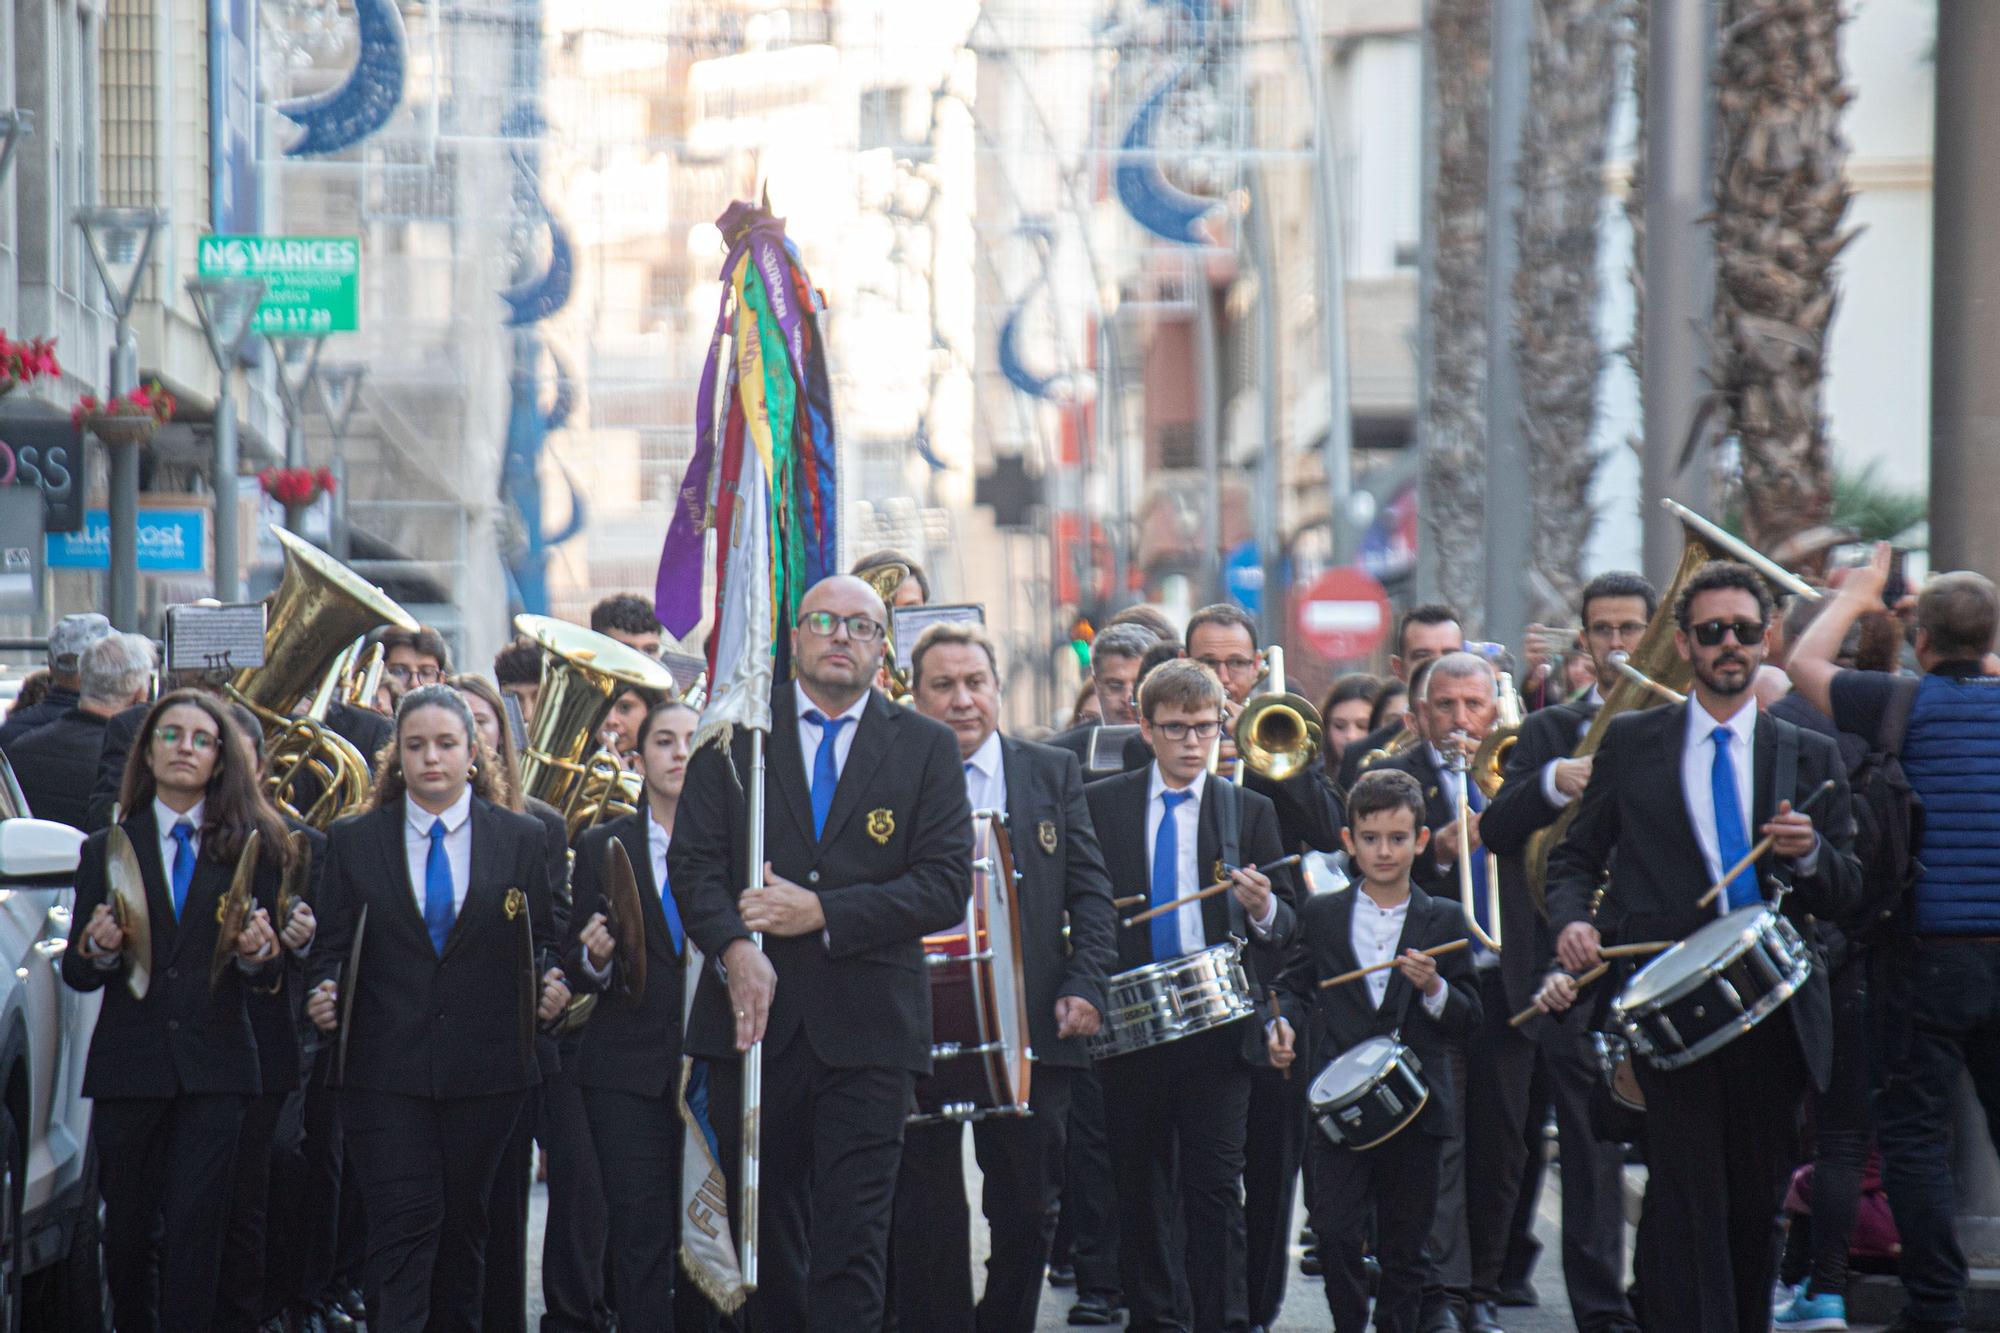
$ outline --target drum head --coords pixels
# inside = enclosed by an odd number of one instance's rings
[[[1389,1036],[1377,1036],[1368,1039],[1341,1054],[1316,1078],[1309,1092],[1310,1101],[1316,1105],[1328,1103],[1368,1085],[1388,1066],[1400,1047],[1400,1043]]]
[[[1619,1004],[1627,1010],[1672,996],[1713,965],[1735,953],[1735,945],[1753,936],[1757,922],[1768,913],[1768,907],[1753,905],[1736,910],[1701,927],[1694,934],[1659,955],[1630,979],[1619,997]]]
[[[992,955],[991,973],[995,1013],[990,1016],[990,1033],[997,1036],[1002,1045],[1001,1059],[1005,1066],[1011,1086],[994,1090],[1000,1102],[1023,1105],[1028,1103],[1031,1053],[1028,1036],[1024,975],[1019,928],[1019,887],[1006,882],[1011,859],[981,878],[981,888],[988,893],[984,911],[988,948]]]

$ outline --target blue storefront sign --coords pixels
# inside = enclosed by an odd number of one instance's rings
[[[139,571],[154,573],[196,573],[204,571],[207,511],[197,507],[141,508],[137,526],[137,564]],[[109,517],[104,509],[89,509],[85,514],[81,532],[48,534],[46,564],[50,569],[109,570]]]

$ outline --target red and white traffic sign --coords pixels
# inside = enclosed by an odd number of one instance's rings
[[[1376,650],[1386,636],[1391,620],[1391,605],[1382,584],[1365,570],[1347,565],[1326,571],[1309,584],[1298,597],[1296,626],[1303,640],[1331,662],[1362,658]]]

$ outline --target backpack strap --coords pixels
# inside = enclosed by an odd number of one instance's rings
[[[1218,853],[1221,861],[1228,866],[1241,866],[1240,850],[1242,817],[1241,790],[1237,785],[1218,775],[1211,775],[1208,784],[1214,793],[1216,805],[1218,844]],[[1224,895],[1228,908],[1230,933],[1241,939],[1250,939],[1250,930],[1243,909],[1232,892]]]
[[[1922,682],[1921,677],[1899,676],[1894,679],[1892,691],[1883,713],[1874,742],[1874,748],[1885,754],[1898,755],[1906,737],[1909,720]]]

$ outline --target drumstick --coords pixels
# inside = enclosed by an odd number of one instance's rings
[[[1400,956],[1380,963],[1347,972],[1324,980],[1319,983],[1321,988],[1328,988],[1358,979],[1394,967],[1402,960]],[[1421,951],[1425,956],[1434,958],[1469,947],[1471,939],[1461,939],[1429,948]]]
[[[1674,945],[1675,941],[1655,941],[1606,947],[1600,950],[1600,957],[1607,959],[1643,956],[1662,952]],[[1601,963],[1578,978],[1576,985],[1578,989],[1601,976],[1609,965]],[[1510,1018],[1509,1023],[1510,1027],[1517,1027],[1540,1012],[1539,1008],[1532,1005]]]
[[[1144,894],[1137,894],[1114,899],[1112,904],[1115,909],[1121,910],[1128,907],[1139,906],[1149,901],[1149,896]]]
[[[1232,881],[1225,877],[1204,889],[1123,919],[1122,924],[1127,927],[1142,923],[1191,903],[1206,899],[1232,887]],[[1271,872],[1291,865],[1302,859],[1300,855],[1295,853],[1255,868],[1258,873],[1267,875]],[[1137,901],[1146,901],[1143,897]]]
[[[1711,906],[1727,885],[1739,874],[1759,860],[1772,846],[1773,838],[1767,834],[1744,857],[1726,871],[1721,877],[1696,903],[1697,909],[1705,909]],[[1801,804],[1794,808],[1794,813],[1805,814],[1825,794],[1836,787],[1835,780],[1829,779],[1824,782]]]
[[[1269,1002],[1272,1020],[1276,1021],[1282,1018],[1280,1000],[1278,995],[1275,991],[1269,995]],[[1289,1081],[1291,1074],[1291,1068],[1288,1064],[1282,1071],[1284,1079]]]
[[[1579,991],[1609,971],[1609,963],[1601,963],[1575,978],[1574,988]],[[1517,1027],[1543,1012],[1538,1006],[1532,1005],[1509,1018],[1509,1027]]]

